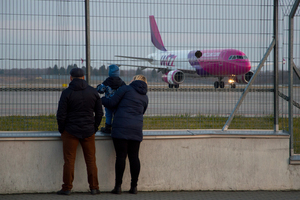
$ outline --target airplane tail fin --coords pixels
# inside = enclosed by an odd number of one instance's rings
[[[149,16],[150,24],[151,36],[151,40],[154,46],[158,49],[162,51],[167,51],[165,47],[164,46],[163,42],[161,38],[161,36],[156,23],[155,19],[153,15],[151,15]]]

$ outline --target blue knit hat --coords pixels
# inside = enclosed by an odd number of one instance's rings
[[[116,65],[113,64],[109,66],[109,74],[107,74],[111,77],[119,77],[120,75],[119,67]]]

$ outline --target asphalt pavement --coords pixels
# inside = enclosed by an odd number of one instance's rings
[[[138,194],[132,194],[125,192],[119,195],[104,192],[98,195],[92,195],[89,193],[73,193],[69,196],[61,195],[57,195],[56,193],[30,194],[10,194],[0,195],[0,200],[64,200],[68,199],[77,200],[117,200],[286,200],[300,200],[300,191],[173,191],[171,192],[138,192]]]

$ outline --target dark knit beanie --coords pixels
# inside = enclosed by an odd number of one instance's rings
[[[80,68],[74,68],[70,71],[70,75],[73,77],[78,77],[76,78],[80,77],[83,77],[84,75],[84,71]]]

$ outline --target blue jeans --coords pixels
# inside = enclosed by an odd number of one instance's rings
[[[106,124],[111,125],[112,124],[113,110],[111,110],[107,108],[105,108],[105,114],[106,120]]]

